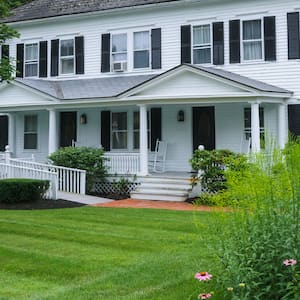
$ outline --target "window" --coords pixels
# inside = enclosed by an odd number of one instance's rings
[[[38,124],[37,119],[37,115],[28,115],[24,116],[24,149],[37,149],[37,126]]]
[[[60,43],[60,73],[63,74],[74,74],[74,39],[68,39],[66,40],[61,40]]]
[[[25,77],[31,77],[38,76],[38,58],[39,54],[38,43],[33,43],[31,44],[26,44],[25,47]]]
[[[127,149],[127,113],[125,112],[120,112],[116,113],[112,113],[112,149]]]
[[[243,36],[242,40],[243,48],[243,59],[246,61],[255,60],[259,60],[263,59],[263,47],[262,26],[262,21],[260,20],[253,20],[249,21],[243,21]]]
[[[134,54],[133,52],[134,58],[134,67],[135,69],[140,68],[149,68],[150,64],[150,36],[149,31],[143,31],[141,32],[135,32],[134,35]]]
[[[211,63],[211,27],[208,23],[207,25],[194,26],[193,29],[193,49],[192,47],[193,55],[193,63],[196,64]]]
[[[244,129],[246,138],[247,140],[250,136],[251,138],[251,108],[244,108]],[[261,139],[263,139],[264,133],[264,108],[262,107],[259,108],[260,127],[260,131]]]
[[[112,61],[113,63],[120,62],[127,62],[127,34],[116,34],[112,35],[111,47]]]
[[[135,149],[139,149],[140,147],[140,115],[138,111],[134,112],[133,129],[133,148]],[[147,123],[148,141],[148,148],[150,148],[150,135],[149,116],[149,112],[147,112]]]

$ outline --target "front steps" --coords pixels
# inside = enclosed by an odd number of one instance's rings
[[[171,201],[184,202],[188,197],[189,193],[191,190],[190,178],[186,177],[177,177],[167,176],[162,174],[161,176],[156,175],[154,176],[147,176],[139,178],[141,183],[137,189],[130,194],[132,199],[146,200],[150,200]]]

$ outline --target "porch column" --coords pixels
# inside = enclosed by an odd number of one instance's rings
[[[48,143],[48,153],[49,155],[56,151],[57,149],[57,117],[56,110],[54,109],[48,109],[49,113],[49,124]]]
[[[15,143],[16,125],[16,118],[15,113],[9,113],[8,116],[8,142],[9,148],[11,153],[14,153],[16,149],[15,148]]]
[[[283,149],[287,141],[288,134],[287,131],[288,126],[287,111],[287,107],[284,103],[280,103],[278,106],[278,144],[280,149]]]
[[[260,127],[259,108],[259,102],[253,102],[255,103],[251,103],[251,131],[252,151],[255,152],[260,152]]]
[[[143,177],[144,176],[148,175],[148,145],[147,126],[147,106],[145,105],[139,105],[140,109],[140,173]]]

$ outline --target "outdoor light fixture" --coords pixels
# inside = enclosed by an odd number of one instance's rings
[[[87,122],[87,118],[86,114],[82,114],[80,117],[80,124],[86,124]]]
[[[185,111],[182,110],[178,111],[177,117],[177,121],[180,122],[184,122],[184,112]]]

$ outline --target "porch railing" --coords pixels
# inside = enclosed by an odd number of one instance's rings
[[[46,170],[31,168],[23,166],[14,165],[9,163],[0,163],[0,179],[15,178],[25,178],[45,180],[49,180],[50,184],[50,186],[46,194],[46,197],[50,199],[57,199],[58,176],[58,175],[55,171],[51,170]]]
[[[38,163],[31,161],[27,161],[16,159],[9,159],[8,164],[14,166],[22,168],[27,168],[32,169],[37,171],[43,171],[56,173],[58,177],[58,181],[57,186],[58,190],[61,191],[79,194],[85,194],[86,190],[86,171],[77,169],[69,168],[48,164],[44,164]]]
[[[105,161],[105,165],[108,169],[108,173],[111,174],[136,174],[139,172],[140,168],[139,153],[113,153],[105,152],[104,157],[108,159]]]

